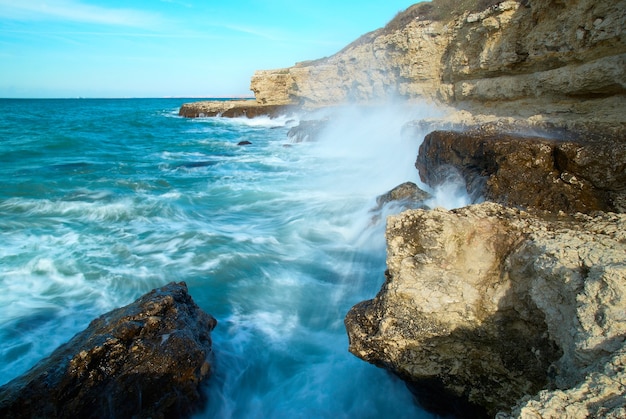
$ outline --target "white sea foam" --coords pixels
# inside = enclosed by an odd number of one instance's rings
[[[343,319],[351,305],[374,296],[385,279],[384,216],[399,209],[387,204],[378,220],[372,217],[375,197],[405,181],[418,179],[414,163],[421,138],[402,137],[400,128],[408,120],[432,115],[427,107],[361,108],[334,109],[331,123],[318,141],[285,147],[287,128],[299,119],[215,119],[199,120],[169,119],[167,129],[134,138],[136,149],[115,148],[98,157],[111,164],[95,167],[96,173],[54,179],[40,195],[12,196],[0,201],[0,259],[0,287],[7,292],[0,296],[0,305],[11,310],[0,310],[0,372],[3,382],[19,374],[106,310],[126,304],[147,291],[171,281],[185,281],[195,301],[220,322],[212,333],[215,356],[214,374],[208,384],[209,403],[202,417],[415,417],[421,414],[401,382],[349,354]],[[220,163],[193,170],[178,169],[178,164],[212,160]],[[450,196],[443,188],[435,192],[439,203]],[[252,147],[237,147],[240,138],[251,139]],[[137,163],[135,153],[144,148],[150,151]],[[153,118],[141,126],[159,128]]]
[[[241,125],[250,127],[269,128],[281,127],[298,124],[298,116],[294,114],[290,114],[288,115],[280,115],[275,117],[271,117],[263,115],[252,118],[243,117],[229,118],[217,118],[218,121],[226,125]]]

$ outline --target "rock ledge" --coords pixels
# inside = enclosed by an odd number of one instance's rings
[[[60,347],[25,374],[0,388],[0,417],[53,417],[57,418],[142,417],[159,418],[189,416],[203,399],[200,384],[211,372],[211,332],[217,321],[198,307],[187,292],[186,283],[168,284],[143,296],[133,303],[105,314],[91,322],[88,328]]]
[[[221,101],[202,101],[183,104],[179,110],[179,115],[187,118],[210,117],[220,116],[225,117],[246,117],[251,118],[259,116],[266,116],[275,117],[289,112],[291,106],[281,105],[267,105],[261,104],[253,100],[225,100]]]

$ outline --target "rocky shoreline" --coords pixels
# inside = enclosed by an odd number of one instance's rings
[[[590,377],[601,377],[608,364],[623,361],[626,294],[626,214],[600,213],[594,216],[520,210],[488,202],[456,210],[408,210],[387,220],[388,266],[385,284],[374,299],[360,303],[349,312],[345,320],[350,340],[350,351],[360,358],[393,371],[417,388],[435,382],[449,393],[486,409],[490,417],[514,407],[520,412],[539,411],[537,399],[519,400],[544,390],[541,397],[546,400],[550,390],[568,393],[567,417],[599,417],[605,414],[620,418],[625,413],[623,388],[614,385],[625,380],[624,371],[614,370],[611,386],[593,388],[597,393],[612,397],[613,406],[598,404],[598,397],[588,399],[575,387],[589,386]],[[543,407],[548,417],[559,416]]]
[[[352,354],[402,377],[425,406],[446,413],[467,417],[532,418],[626,417],[626,101],[626,0],[536,0],[472,2],[473,9],[446,16],[440,9],[451,2],[438,0],[410,7],[387,26],[364,36],[333,56],[283,69],[257,71],[250,82],[256,100],[199,102],[182,105],[179,114],[184,117],[274,117],[288,112],[349,103],[364,105],[391,99],[432,101],[451,110],[441,119],[409,122],[404,131],[408,137],[426,134],[415,163],[422,180],[433,188],[452,174],[464,178],[468,192],[488,201],[452,211],[424,208],[418,201],[426,197],[408,183],[380,197],[379,206],[391,199],[412,199],[411,208],[387,219],[387,269],[385,282],[375,298],[355,305],[344,319]],[[97,393],[108,392],[128,405],[152,410],[130,411],[162,418],[164,414],[188,415],[180,409],[180,396],[194,404],[199,398],[198,385],[210,373],[210,335],[216,321],[195,307],[184,286],[171,285],[137,301],[144,308],[104,316],[25,375],[0,388],[0,416],[24,410],[35,415],[63,416],[53,398],[88,415],[88,403],[105,403]],[[166,350],[165,357],[182,355],[184,359],[164,363],[177,366],[173,372],[128,375],[154,364],[139,356],[135,366],[120,368],[122,355],[152,352],[162,342],[178,342],[173,331],[190,329],[187,343]],[[97,374],[103,352],[113,357],[106,364],[134,389],[114,389]],[[289,133],[294,142],[312,140],[328,121],[305,121]],[[192,317],[169,331],[158,329],[167,319],[155,307],[176,315],[181,309]],[[134,388],[145,385],[165,392],[138,405]],[[119,317],[127,319],[112,330],[92,330]],[[70,365],[74,375],[61,374]],[[58,387],[45,398],[36,396]],[[188,367],[181,377],[179,363]]]
[[[597,417],[616,418],[626,416],[626,236],[626,117],[626,2],[547,0],[482,2],[484,9],[464,10],[446,19],[441,8],[451,3],[437,0],[430,5],[414,5],[383,28],[368,34],[333,56],[283,69],[257,71],[250,82],[259,106],[296,106],[304,110],[346,103],[370,104],[390,99],[429,100],[449,109],[445,117],[408,123],[403,132],[409,137],[426,134],[415,163],[423,182],[434,187],[452,175],[465,179],[469,194],[491,201],[453,211],[413,209],[387,219],[387,280],[375,298],[356,305],[345,319],[352,354],[401,376],[428,407],[463,416],[562,418]],[[329,121],[307,121],[289,132],[293,141],[310,141]]]
[[[179,110],[179,116],[190,118],[213,117],[245,117],[252,118],[260,116],[265,116],[274,117],[288,112],[291,106],[287,105],[267,105],[261,104],[253,100],[221,100],[217,101],[202,101],[183,104]]]

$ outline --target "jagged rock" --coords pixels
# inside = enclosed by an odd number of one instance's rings
[[[432,197],[431,194],[421,189],[413,182],[406,182],[397,186],[388,192],[377,197],[376,202],[379,209],[381,207],[387,203],[395,201],[401,201],[406,203],[407,207],[416,208],[421,208],[425,207],[424,202]]]
[[[329,124],[329,119],[322,119],[320,120],[306,120],[300,121],[300,123],[289,130],[287,135],[290,140],[295,143],[303,142],[308,141],[314,141],[318,138],[321,133]]]
[[[331,57],[299,63],[289,68],[256,71],[252,78],[250,87],[259,103],[316,106],[348,102],[378,101],[382,98],[395,97],[433,99],[447,103],[459,104],[463,102],[494,103],[496,113],[500,104],[531,98],[531,103],[520,103],[508,109],[509,116],[540,108],[542,102],[575,107],[582,101],[593,103],[595,118],[607,118],[608,103],[598,99],[614,96],[619,97],[622,105],[612,110],[612,119],[623,120],[623,97],[626,92],[626,0],[538,0],[465,2],[456,11],[454,2],[434,1],[430,4],[412,6],[383,28],[365,35]],[[467,6],[476,8],[470,11],[462,10]],[[564,116],[556,113],[552,117],[559,119]],[[449,10],[432,13],[436,8]]]
[[[189,416],[204,398],[199,387],[211,372],[211,332],[217,321],[198,307],[187,292],[186,283],[172,283],[152,291],[128,306],[114,310],[92,321],[87,329],[77,335],[23,375],[0,387],[0,417],[44,417],[67,418],[137,417],[148,418],[182,417]]]
[[[432,187],[442,182],[450,167],[460,171],[467,183],[469,192],[482,194],[487,199],[513,206],[532,207],[545,210],[588,213],[596,210],[611,211],[623,211],[620,200],[626,193],[626,138],[622,137],[593,141],[579,140],[564,140],[495,133],[488,130],[471,130],[466,132],[444,131],[435,131],[427,135],[422,143],[416,163],[421,179]]]
[[[426,205],[426,201],[432,198],[431,194],[421,189],[413,182],[406,182],[397,186],[384,194],[380,195],[376,198],[376,206],[369,212],[373,213],[371,223],[378,223],[383,216],[383,210],[386,204],[393,203],[395,204],[395,211],[420,208],[430,208]]]
[[[490,415],[511,409],[519,399],[526,400],[528,409],[533,408],[524,395],[535,395],[543,389],[567,392],[578,386],[605,386],[594,390],[594,394],[615,395],[607,398],[597,397],[586,402],[589,408],[623,409],[625,370],[616,355],[623,358],[626,325],[626,214],[604,214],[593,217],[582,215],[532,214],[491,203],[485,203],[457,210],[412,210],[388,218],[387,235],[388,251],[386,281],[377,296],[352,308],[345,319],[352,353],[367,361],[391,370],[418,388],[435,384],[450,394],[484,407]],[[589,379],[603,374],[617,379]]]
[[[528,418],[556,419],[567,418],[593,418],[620,419],[626,417],[626,377],[624,370],[626,363],[626,348],[619,349],[605,364],[587,375],[582,382],[571,388],[564,390],[545,390],[533,397],[523,397],[510,414],[502,412],[497,415],[497,419]]]
[[[264,105],[252,100],[228,100],[226,101],[202,101],[183,104],[179,110],[179,116],[190,118],[223,116],[221,117],[240,117],[244,116],[250,118],[261,116],[266,116],[275,117],[289,112],[290,106],[274,105]]]

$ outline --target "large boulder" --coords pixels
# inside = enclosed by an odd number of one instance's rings
[[[187,292],[186,283],[169,283],[143,296],[130,305],[109,312],[92,321],[88,328],[60,347],[26,373],[0,388],[0,417],[50,417],[61,418],[146,417],[157,418],[189,416],[203,399],[201,384],[211,373],[211,332],[217,321],[198,307]]]
[[[345,320],[350,342],[349,351],[370,363],[389,369],[410,383],[418,395],[430,388],[439,389],[438,396],[464,400],[483,408],[491,415],[510,409],[527,395],[534,395],[545,389],[566,392],[579,386],[605,386],[594,390],[596,398],[577,397],[579,411],[597,412],[624,406],[623,387],[626,371],[609,367],[623,358],[626,321],[626,215],[604,214],[593,217],[580,214],[573,216],[545,213],[533,214],[492,203],[485,203],[457,210],[411,210],[388,218],[387,235],[388,251],[386,281],[375,298],[358,304],[350,310]],[[594,373],[597,378],[585,384],[585,379]],[[538,400],[555,401],[540,394]],[[609,398],[610,393],[623,396]]]
[[[626,189],[626,138],[622,136],[601,137],[590,140],[586,138],[559,139],[497,132],[492,129],[484,128],[465,131],[435,131],[428,134],[421,145],[416,165],[423,181],[432,186],[445,181],[451,169],[460,173],[465,180],[470,193],[483,195],[486,199],[513,206],[530,207],[544,210],[588,213],[599,210],[623,212]]]

